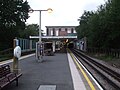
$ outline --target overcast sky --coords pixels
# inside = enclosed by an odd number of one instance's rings
[[[47,11],[42,11],[41,17],[42,19],[41,21],[42,29],[45,30],[45,26],[75,26],[79,25],[79,22],[76,20],[80,18],[79,17],[83,14],[84,10],[97,10],[98,6],[105,3],[105,0],[27,0],[32,9],[36,10],[37,9],[41,10],[45,10],[52,7],[53,11],[52,13],[45,12]],[[29,13],[30,17],[27,21],[28,24],[39,24],[39,12],[32,12],[34,13]]]

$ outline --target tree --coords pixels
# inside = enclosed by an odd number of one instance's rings
[[[120,0],[108,0],[104,5],[100,5],[97,11],[88,11],[84,12],[84,13],[80,18],[79,24],[81,25],[77,26],[76,30],[78,34],[78,37],[81,38],[85,37],[86,36],[88,41],[88,45],[93,47],[104,48],[120,48],[120,26],[119,28],[120,24]]]
[[[0,48],[2,48],[3,49],[12,47],[13,42],[13,38],[17,37],[18,35],[19,37],[19,32],[20,28],[22,31],[25,27],[26,18],[27,20],[29,17],[28,13],[29,11],[30,6],[29,6],[27,1],[19,0],[0,0]]]
[[[30,6],[29,6],[27,1],[24,2],[23,0],[1,0],[0,3],[0,22],[1,20],[0,24],[1,22],[0,26],[3,27],[1,26],[6,27],[17,26],[22,24],[22,21],[24,23],[29,16],[28,15],[29,10]]]
[[[89,27],[88,26],[89,23],[88,23],[90,16],[94,13],[89,11],[84,11],[84,12],[80,18],[77,20],[81,21],[78,23],[81,24],[77,27],[76,28],[78,34],[78,38],[82,38],[88,36],[89,32],[88,34]]]
[[[109,23],[108,21],[109,25],[109,28],[110,32],[108,38],[109,36],[109,42],[110,44],[111,42],[110,47],[115,48],[120,48],[120,41],[119,43],[120,39],[120,0],[108,0],[110,1],[109,5],[110,3],[111,8],[108,9],[109,16],[108,17]]]
[[[26,25],[26,26],[24,30],[21,30],[19,31],[21,39],[22,38],[29,38],[29,36],[38,36],[39,32],[39,26],[36,24],[30,24]]]

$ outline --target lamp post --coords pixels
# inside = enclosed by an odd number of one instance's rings
[[[48,11],[50,14],[53,10],[50,8],[46,9],[48,10],[35,10],[31,9],[29,10],[31,13],[35,11],[38,11],[39,13],[39,44],[40,46],[42,42],[41,38],[42,40],[41,33],[41,12],[44,11]],[[42,60],[42,56],[40,54],[39,58],[41,62]]]
[[[32,12],[37,11],[39,12],[39,43],[41,43],[41,12],[44,11],[48,11],[50,14],[53,10],[50,8],[46,9],[48,10],[35,10],[31,9],[28,11]]]

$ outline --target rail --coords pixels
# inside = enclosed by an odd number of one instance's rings
[[[116,90],[120,90],[120,73],[119,73],[112,69],[107,67],[107,66],[104,65],[98,62],[89,56],[88,56],[82,52],[76,49],[73,49],[72,51],[76,56],[77,57],[81,58],[84,62],[85,63],[86,63],[91,67],[98,73],[108,81]],[[103,84],[102,86],[105,88]]]

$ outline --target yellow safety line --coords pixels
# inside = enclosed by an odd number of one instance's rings
[[[69,51],[71,56],[76,64],[79,68],[85,78],[89,85],[91,89],[92,90],[96,90],[92,83],[82,68],[76,60],[75,57],[74,57],[72,52],[68,49],[68,51]]]

